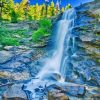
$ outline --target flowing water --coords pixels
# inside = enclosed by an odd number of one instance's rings
[[[68,50],[70,46],[70,41],[71,39],[72,38],[72,48],[74,54],[75,42],[75,37],[73,37],[73,39],[71,36],[71,32],[74,26],[74,21],[76,17],[76,13],[74,9],[70,9],[72,10],[69,10],[65,12],[64,13],[61,20],[59,21],[57,26],[57,30],[56,33],[57,31],[56,47],[54,51],[53,56],[47,60],[43,68],[37,76],[38,77],[41,79],[47,74],[50,73],[59,73],[60,75],[60,71],[62,76],[63,70],[61,72],[61,69],[63,69],[61,64],[62,56],[63,56],[64,42],[66,36],[67,34],[67,44],[66,46]],[[67,49],[66,53],[68,51]]]
[[[54,52],[52,56],[46,60],[45,64],[42,69],[38,74],[37,76],[36,74],[36,78],[38,78],[38,80],[33,80],[25,86],[28,87],[25,89],[32,92],[32,98],[34,98],[36,94],[35,93],[34,88],[41,86],[38,84],[42,84],[45,83],[46,78],[47,79],[46,77],[49,75],[53,76],[51,75],[55,73],[56,73],[56,74],[61,76],[61,79],[58,81],[63,82],[64,80],[66,75],[65,62],[70,60],[70,54],[68,53],[70,49],[71,46],[72,56],[75,52],[75,49],[74,51],[75,45],[75,37],[73,37],[71,36],[71,32],[74,26],[74,21],[76,17],[76,13],[74,9],[70,9],[70,10],[65,11],[63,15],[61,20],[58,22],[56,30],[56,36],[58,36],[54,39],[56,39],[56,46]],[[64,42],[66,38],[67,42],[66,49],[67,54],[65,58],[63,60],[64,50],[64,46],[65,48]],[[47,80],[50,81],[50,79]],[[44,82],[41,81],[44,80]],[[39,99],[34,99],[37,100]]]

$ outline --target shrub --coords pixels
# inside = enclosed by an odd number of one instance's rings
[[[100,63],[100,59],[99,59],[96,61]]]
[[[6,28],[2,28],[1,26],[0,31],[0,44],[3,45],[12,45],[10,46],[14,45],[12,46],[17,45],[19,45],[19,42],[18,41],[23,38],[29,36],[26,34],[24,34],[28,31],[26,29],[18,30],[10,30]],[[18,36],[20,37],[15,37]]]
[[[17,39],[9,37],[3,37],[3,35],[0,39],[0,43],[3,45],[11,45],[15,46],[19,45],[19,41],[18,43]]]
[[[51,28],[52,24],[51,20],[46,18],[47,19],[41,19],[39,22],[40,27],[47,28]]]
[[[46,30],[45,28],[40,28],[32,34],[32,38],[34,42],[40,42],[42,38],[43,39],[45,37],[50,35]]]

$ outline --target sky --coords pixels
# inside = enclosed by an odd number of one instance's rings
[[[69,3],[74,7],[75,7],[81,4],[82,3],[84,3],[89,2],[94,0],[60,0],[62,1],[61,5],[64,6],[65,6]],[[37,4],[35,3],[41,4],[46,0],[30,0],[31,5],[32,4]],[[23,0],[14,0],[16,4],[16,2],[19,2]],[[53,0],[54,2],[58,1],[57,0]],[[53,1],[51,0],[48,1]]]

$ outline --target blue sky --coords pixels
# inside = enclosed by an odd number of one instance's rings
[[[93,1],[94,0],[61,0],[62,2],[62,6],[64,6],[69,3],[74,7],[80,5],[82,3]],[[31,4],[36,4],[38,2],[40,4],[41,4],[46,0],[30,0]],[[23,0],[14,0],[15,2],[19,2]],[[58,1],[57,0],[53,0],[54,2]],[[48,1],[53,1],[51,0]]]

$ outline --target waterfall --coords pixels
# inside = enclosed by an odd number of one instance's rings
[[[71,9],[65,12],[64,13],[62,17],[63,20],[66,20],[70,22],[65,24],[68,24],[69,27],[67,28],[65,41],[66,41],[65,47],[62,48],[64,49],[63,52],[62,59],[60,67],[60,72],[63,78],[65,79],[66,77],[66,75],[71,75],[71,70],[72,70],[70,65],[71,65],[70,61],[71,63],[71,56],[75,55],[75,36],[71,34],[72,32],[72,30],[74,26],[74,21],[76,17],[76,13],[74,9]]]
[[[60,70],[62,66],[61,63],[62,58],[63,54],[64,44],[65,36],[67,36],[67,47],[66,45],[67,49],[69,49],[71,37],[71,32],[74,26],[74,20],[76,17],[76,13],[74,9],[70,9],[70,10],[64,12],[64,13],[61,20],[58,22],[56,32],[57,36],[56,41],[56,47],[54,51],[53,56],[47,60],[42,70],[38,73],[37,77],[41,79],[47,74],[49,73],[53,74],[51,73],[59,73],[60,75]],[[75,39],[73,36],[73,44],[72,42],[73,47],[72,47],[73,49],[73,53],[74,51],[74,47],[75,47],[74,45]]]
[[[51,82],[53,81],[49,78],[47,78],[49,74],[50,75],[56,75],[55,77],[61,76],[61,79],[58,81],[60,82],[64,81],[64,79],[66,75],[68,67],[65,66],[67,62],[67,66],[71,65],[70,64],[69,61],[70,63],[70,53],[69,53],[71,50],[73,55],[75,51],[74,48],[75,50],[75,37],[73,37],[71,33],[74,26],[74,19],[76,18],[76,14],[75,9],[70,9],[66,11],[65,11],[63,15],[61,20],[57,23],[56,34],[57,38],[56,36],[55,41],[56,39],[55,48],[52,56],[47,58],[47,60],[46,60],[44,65],[42,69],[38,74],[37,76],[36,74],[36,78],[39,78],[35,80],[36,79],[31,80],[31,82],[30,82],[24,87],[27,87],[23,90],[27,91],[31,91],[31,98],[35,98],[35,99],[30,99],[33,100],[43,100],[45,99],[36,99],[36,98],[36,94],[37,94],[37,98],[38,98],[42,95],[44,95],[42,90],[44,89],[48,81],[50,85],[50,80]],[[36,92],[37,87],[38,88],[40,88],[40,93],[37,93]],[[64,52],[66,52],[66,54],[63,60]],[[65,46],[64,44],[65,40],[67,42]],[[66,49],[63,48],[67,47],[66,48]]]

